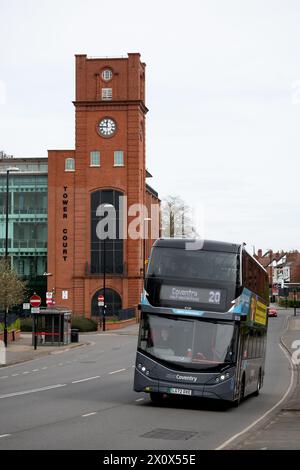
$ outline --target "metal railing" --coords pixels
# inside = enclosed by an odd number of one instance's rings
[[[119,320],[125,320],[129,319],[134,318],[136,314],[135,309],[136,308],[128,308],[126,309],[122,309],[118,311],[117,316]]]

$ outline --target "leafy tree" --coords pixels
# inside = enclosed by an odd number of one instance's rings
[[[23,302],[26,294],[26,283],[18,278],[17,273],[11,269],[10,264],[6,259],[0,259],[0,306],[5,310],[7,310],[14,306],[18,305]]]

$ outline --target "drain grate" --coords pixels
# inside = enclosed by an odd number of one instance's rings
[[[165,429],[157,428],[140,436],[140,437],[156,439],[177,440],[187,440],[193,437],[198,434],[197,432],[169,429]]]

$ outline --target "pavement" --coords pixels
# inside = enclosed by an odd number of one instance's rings
[[[79,343],[73,343],[63,346],[50,346],[38,345],[35,351],[32,342],[32,333],[22,333],[19,340],[8,344],[8,347],[6,351],[6,364],[4,365],[0,364],[0,368],[32,360],[51,354],[58,354],[69,350],[75,348],[92,344],[91,340],[89,340],[89,336],[106,334],[111,335],[117,334],[120,335],[137,335],[137,326],[136,324],[130,325],[122,330],[114,330],[105,332],[79,333]]]
[[[71,343],[67,345],[61,346],[50,346],[38,345],[35,351],[32,342],[32,333],[21,333],[20,339],[14,342],[8,344],[6,352],[6,365],[1,365],[0,363],[0,368],[5,367],[16,364],[25,362],[45,356],[51,354],[58,354],[71,349],[90,344],[88,340],[87,336],[84,335],[83,339],[77,343]]]
[[[296,316],[292,313],[288,318],[286,331],[281,338],[281,343],[292,359],[290,369],[293,374],[293,385],[288,396],[274,412],[260,425],[251,430],[248,434],[244,435],[242,439],[234,441],[233,445],[228,446],[227,449],[234,450],[300,450],[300,315],[298,311]],[[280,310],[286,310],[276,307],[280,314]]]

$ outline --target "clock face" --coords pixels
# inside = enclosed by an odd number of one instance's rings
[[[98,125],[98,131],[101,136],[105,137],[109,137],[113,135],[116,131],[116,123],[113,119],[106,117],[101,120]]]

